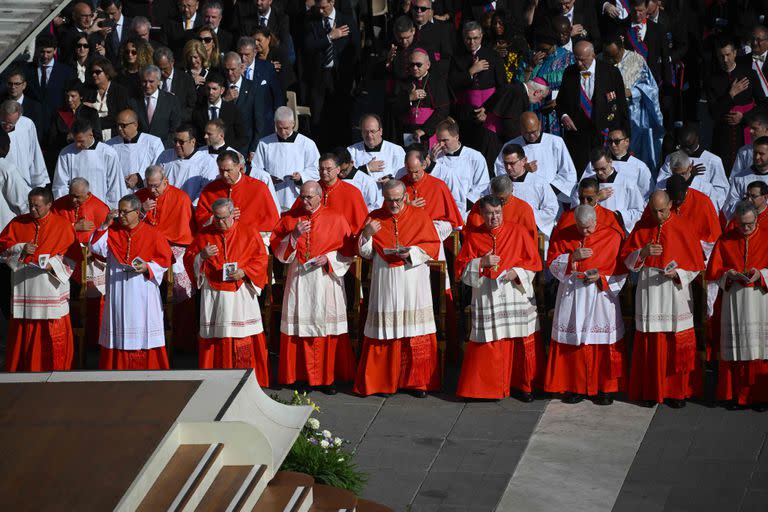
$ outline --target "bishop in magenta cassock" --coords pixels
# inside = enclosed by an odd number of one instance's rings
[[[672,202],[665,191],[657,191],[652,194],[648,207],[652,219],[638,223],[622,249],[622,258],[629,269],[639,274],[635,298],[635,333],[629,393],[630,399],[643,401],[647,406],[667,400],[671,407],[684,407],[686,399],[701,392],[702,377],[696,356],[696,341],[690,284],[704,268],[704,255],[698,238],[684,218],[672,212]]]
[[[348,381],[354,379],[355,359],[348,336],[347,311],[344,277],[351,265],[354,248],[352,243],[353,233],[346,218],[339,211],[323,204],[324,191],[318,183],[310,181],[302,185],[300,192],[300,203],[284,214],[272,234],[271,246],[277,258],[288,265],[282,309],[280,347],[279,382],[286,385],[304,381],[310,387],[320,386],[328,393],[335,394],[334,381]],[[334,162],[326,158],[320,165],[330,167]],[[352,185],[346,185],[355,192],[360,195]]]
[[[611,393],[625,391],[627,382],[626,353],[619,295],[628,273],[618,256],[624,233],[609,225],[600,223],[594,208],[589,205],[580,205],[573,212],[574,223],[561,225],[554,231],[549,248],[547,264],[552,274],[559,282],[552,329],[552,339],[546,373],[544,389],[548,392],[565,393],[564,402],[575,403],[587,396],[596,396],[595,404],[608,406],[612,401]]]
[[[424,397],[428,391],[440,388],[440,373],[428,261],[437,259],[440,245],[440,240],[431,218],[423,208],[409,204],[405,185],[400,180],[390,180],[383,185],[384,207],[372,212],[358,240],[360,255],[367,259],[373,259],[371,294],[364,331],[364,341],[353,392],[362,395],[378,393],[391,394],[402,388],[414,389],[417,396]]]
[[[28,197],[31,213],[21,215],[12,220],[0,234],[0,251],[3,261],[12,269],[12,317],[9,321],[5,363],[7,371],[57,371],[70,369],[74,352],[73,337],[69,315],[69,279],[81,254],[77,246],[73,228],[67,220],[50,212],[53,200],[51,193],[47,189],[36,187],[31,190]]]
[[[752,405],[761,410],[768,408],[768,293],[768,228],[757,221],[757,210],[753,204],[744,201],[736,205],[733,217],[735,227],[727,231],[715,245],[706,272],[706,279],[717,283],[723,291],[720,329],[719,372],[717,396],[719,400],[730,400],[741,406]]]
[[[254,368],[258,382],[263,387],[270,385],[268,356],[258,297],[266,284],[268,255],[257,228],[234,218],[235,203],[229,198],[218,198],[211,204],[213,220],[197,233],[184,258],[189,274],[193,276],[201,295],[199,342],[199,368]]]
[[[118,204],[118,210],[112,210],[99,228],[91,237],[90,251],[107,262],[107,294],[99,341],[101,348],[99,369],[168,369],[169,365],[166,351],[162,304],[159,289],[165,272],[172,264],[172,251],[164,235],[156,228],[140,219],[141,202],[134,194],[122,197]],[[119,223],[113,224],[114,218],[119,218]]]
[[[456,273],[464,283],[472,288],[472,330],[465,351],[456,395],[473,398],[498,399],[509,396],[510,386],[516,390],[520,399],[529,402],[533,400],[532,391],[540,384],[545,362],[544,348],[540,337],[537,309],[533,286],[534,275],[542,269],[537,245],[525,227],[513,222],[504,222],[502,200],[494,196],[485,196],[477,203],[485,222],[484,227],[468,232],[456,261]]]

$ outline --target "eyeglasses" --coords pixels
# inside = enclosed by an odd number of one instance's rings
[[[751,40],[753,42],[757,42],[759,43],[768,39],[768,38],[762,37],[752,37]]]
[[[412,67],[421,68],[423,64],[424,63],[416,62],[412,62],[408,64]]]
[[[511,161],[504,161],[505,165],[512,166],[514,166],[523,161],[523,159],[517,159],[519,160]]]
[[[209,44],[213,42],[213,38],[211,37],[200,37],[199,40],[200,41],[206,44]]]
[[[79,43],[75,45],[76,48],[81,49],[89,48],[89,45],[86,43]]]
[[[186,140],[178,139],[174,139],[174,144],[181,145],[183,145],[192,141],[192,139]]]
[[[608,142],[611,144],[617,145],[627,139],[628,138],[619,138],[617,139],[608,139]]]
[[[124,52],[128,55],[137,55],[137,50],[133,49],[128,49]]]
[[[214,220],[221,222],[226,220],[230,218],[232,216],[230,215],[229,215],[225,217],[221,217],[214,215]]]
[[[120,210],[118,211],[118,215],[124,217],[128,216],[129,214],[137,211],[137,209],[132,209],[134,210],[123,211],[125,210]]]
[[[406,196],[402,196],[398,198],[384,198],[384,202],[395,203],[401,203],[404,201],[405,197]]]
[[[419,12],[425,12],[431,10],[431,7],[423,6],[412,6],[411,9],[412,11]]]
[[[133,124],[136,124],[136,122],[130,122],[126,123],[117,123],[118,128],[122,128],[123,129]]]
[[[91,74],[98,75],[102,74],[103,72],[103,70],[99,69],[93,69],[92,71],[91,69]]]
[[[763,196],[763,194],[756,194],[746,193],[745,195],[745,199],[755,199],[759,198]]]
[[[25,81],[15,82],[8,81],[7,84],[6,82],[7,87],[19,87],[23,85],[24,85]]]

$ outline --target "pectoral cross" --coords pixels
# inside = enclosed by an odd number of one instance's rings
[[[128,235],[127,248],[126,252],[125,261],[129,264],[131,263],[130,258],[131,247],[132,237],[132,233],[129,233]]]
[[[34,223],[35,231],[33,241],[32,243],[35,245],[39,244],[38,243],[40,227],[39,221],[38,223],[37,219]]]
[[[744,253],[744,258],[743,262],[744,268],[744,274],[747,275],[748,269],[748,254],[749,238],[745,237],[744,242],[745,242]]]
[[[397,217],[393,217],[394,231],[395,240],[395,244],[396,250],[400,248],[399,238],[398,221]]]
[[[492,255],[496,255],[497,249],[496,240],[496,236],[494,233],[490,233],[490,235],[492,239],[492,244],[491,253]],[[498,271],[499,266],[498,264],[493,266],[493,270],[494,272]]]
[[[225,233],[221,233],[221,240],[223,252],[223,257],[225,262],[229,260],[228,259],[227,253],[228,253]]]
[[[306,260],[312,259],[311,258],[311,238],[312,222],[311,217],[307,217],[307,220],[310,224],[310,228],[306,233],[307,238],[306,239],[306,245],[305,256]]]

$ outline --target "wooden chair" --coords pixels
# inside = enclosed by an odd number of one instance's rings
[[[173,296],[173,291],[174,279],[172,267],[169,267],[165,275],[166,289],[163,298],[163,307],[165,316],[167,323],[167,327],[165,331],[165,342],[166,350],[169,361],[171,361],[173,356],[173,321],[174,307],[172,302]]]
[[[86,355],[87,315],[87,300],[86,296],[87,288],[87,263],[88,251],[87,247],[81,247],[82,255],[80,278],[81,284],[76,306],[79,314],[79,326],[73,329],[74,334],[77,338],[78,366],[79,369],[85,369]]]
[[[446,303],[446,298],[444,290],[447,268],[446,262],[442,261],[429,261],[428,265],[430,269],[430,280],[433,303],[433,312],[435,317],[437,344],[438,342],[438,356],[440,361],[441,383],[443,383],[445,375],[446,342],[445,329]]]
[[[271,311],[273,296],[273,255],[268,253],[267,276],[267,281],[260,299],[261,305],[261,311],[263,328],[266,336],[270,336],[272,322]]]
[[[356,354],[359,355],[361,346],[361,337],[362,329],[361,324],[362,298],[362,290],[363,260],[360,256],[355,256],[350,268],[345,277],[344,281],[348,315],[347,314],[348,332],[351,343]]]
[[[295,130],[298,131],[299,127],[299,120],[300,116],[304,116],[311,117],[311,111],[310,107],[298,105],[297,97],[295,91],[287,91],[286,96],[286,105],[294,112]]]

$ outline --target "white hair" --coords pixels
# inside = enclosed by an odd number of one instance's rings
[[[159,165],[151,165],[146,168],[145,173],[145,179],[149,179],[154,176],[159,174],[162,179],[165,175],[163,167]]]
[[[594,207],[587,205],[578,205],[574,211],[574,217],[576,221],[577,225],[584,227],[592,224],[596,222],[596,213]]]
[[[549,86],[541,84],[533,80],[528,80],[525,84],[527,88],[533,91],[542,91],[542,95],[548,95],[550,90]]]
[[[275,123],[279,122],[292,121],[295,119],[293,110],[286,106],[280,106],[276,111],[274,117]]]
[[[688,154],[681,150],[679,150],[672,153],[669,158],[669,164],[670,170],[681,169],[687,169],[690,165],[690,158]]]

